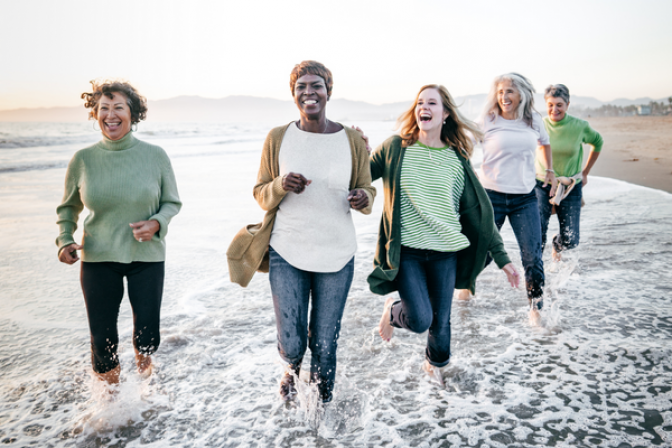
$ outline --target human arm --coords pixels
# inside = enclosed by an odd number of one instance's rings
[[[552,197],[554,196],[557,188],[557,181],[555,175],[555,173],[552,168],[547,168],[545,174],[544,182],[543,187],[550,184],[551,188],[549,196]],[[552,155],[551,148],[550,144],[541,145],[537,150],[540,150],[542,155],[542,163],[547,167],[552,167]]]
[[[517,288],[519,287],[520,278],[519,274],[512,263],[507,263],[502,269],[506,275],[509,282],[512,287]]]
[[[593,166],[599,157],[600,153],[594,150],[591,150],[585,166],[582,172],[582,186],[586,186],[588,182],[588,175]]]
[[[599,156],[603,145],[603,139],[599,133],[595,131],[588,125],[585,131],[584,142],[593,147],[590,152],[584,168],[582,172],[582,182],[583,186],[587,185],[588,179],[588,175]]]
[[[180,211],[182,204],[179,197],[176,180],[172,166],[168,157],[162,150],[160,154],[161,172],[161,185],[159,203],[159,208],[156,213],[148,218],[147,220],[134,223],[130,223],[135,238],[139,241],[141,237],[143,241],[148,241],[156,235],[159,240],[163,240],[167,233],[169,224],[172,218]]]
[[[352,174],[353,176],[350,183],[350,191],[347,199],[350,203],[350,207],[364,214],[370,214],[376,193],[376,189],[371,184],[371,177],[369,155],[366,142],[360,138],[351,138],[349,143],[355,147],[353,153],[356,165]],[[358,131],[356,135],[360,135]]]
[[[278,168],[277,158],[284,133],[284,129],[276,128],[269,133],[264,143],[260,165],[257,178],[257,182],[253,188],[253,195],[262,209],[267,211],[277,207],[288,192],[283,187],[283,177],[279,175]]]
[[[361,138],[365,141],[367,153],[371,154],[371,148],[369,144],[369,140],[368,136],[365,135],[362,129],[357,126],[353,125],[352,128],[353,129],[357,131],[361,134]]]
[[[66,247],[73,245],[78,247],[78,249],[72,249],[67,253],[69,254],[74,250],[80,250],[81,246],[77,245],[74,240],[74,233],[77,228],[77,224],[79,216],[84,207],[80,194],[79,185],[80,172],[83,166],[76,154],[69,164],[66,174],[63,199],[61,203],[56,210],[58,216],[57,223],[59,227],[59,235],[56,240],[56,244],[59,250],[58,253],[59,260],[65,262],[61,258],[62,253]],[[76,257],[70,264],[75,263]]]
[[[372,181],[374,181],[382,177],[384,172],[385,166],[386,151],[382,143],[376,148],[370,156],[370,170]]]

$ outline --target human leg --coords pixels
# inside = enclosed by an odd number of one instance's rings
[[[105,262],[101,263],[81,262],[80,280],[85,301],[91,338],[92,366],[95,373],[102,379],[110,383],[118,383],[120,369],[117,355],[118,343],[117,321],[120,305],[124,294],[123,273],[120,269],[120,263]]]
[[[553,205],[549,203],[551,185],[543,186],[543,182],[537,180],[534,191],[537,199],[539,209],[541,230],[541,234],[542,254],[544,249],[547,237],[547,231],[550,218],[552,211]]]
[[[336,353],[342,318],[348,293],[351,285],[354,273],[354,256],[340,271],[332,273],[312,273],[312,283],[311,288],[312,304],[309,327],[309,345],[311,352],[311,379],[317,383],[323,403],[331,401],[335,378],[337,360]]]
[[[536,194],[532,191],[528,194],[523,194],[511,199],[509,219],[520,249],[522,262],[524,267],[528,298],[537,304],[537,308],[541,309],[542,305],[543,288],[545,279],[541,248],[541,231],[540,216]]]
[[[485,189],[493,208],[494,217],[494,221],[499,232],[500,231],[504,223],[509,212],[507,202],[507,194],[498,192],[493,190]],[[486,258],[485,267],[487,267],[493,260],[489,253]]]
[[[269,278],[275,311],[278,342],[278,350],[281,357],[298,371],[307,348],[308,326],[308,312],[310,293],[310,273],[303,271],[292,266],[271,248],[269,264]]]
[[[151,374],[151,355],[156,352],[160,344],[160,313],[165,273],[165,262],[133,262],[128,267],[126,273],[128,288],[129,300],[132,308],[134,324],[133,343],[136,355],[136,361],[139,373],[147,375]]]
[[[450,349],[451,335],[451,313],[453,292],[456,278],[457,256],[455,252],[435,252],[428,257],[426,265],[427,287],[433,313],[433,319],[428,332],[428,342],[426,352],[426,357],[429,363],[436,367],[442,367],[449,363],[451,353]]]
[[[391,309],[391,323],[393,327],[406,329],[415,333],[422,333],[428,329],[432,323],[433,315],[427,284],[427,276],[425,270],[426,251],[402,246],[399,271],[397,278],[398,289],[400,297],[400,303],[396,303]]]
[[[580,235],[580,220],[582,193],[582,183],[577,183],[570,193],[560,204],[557,208],[558,217],[560,228],[560,233],[554,237],[553,244],[555,251],[559,253],[565,250],[572,249],[579,245]]]

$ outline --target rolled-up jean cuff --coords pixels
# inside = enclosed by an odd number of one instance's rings
[[[450,359],[447,360],[443,362],[435,362],[429,358],[428,347],[425,352],[425,357],[428,362],[433,366],[441,368],[449,364]]]

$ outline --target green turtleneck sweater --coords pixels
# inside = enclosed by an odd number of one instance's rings
[[[81,211],[86,207],[90,213],[84,222],[82,260],[86,262],[156,262],[165,260],[165,238],[169,222],[179,211],[181,206],[174,174],[168,157],[162,148],[138,140],[130,132],[121,139],[114,141],[105,138],[101,141],[77,152],[69,163],[65,181],[65,191],[61,205],[57,206],[58,224],[61,230],[56,242],[59,249],[75,242],[73,237]],[[161,227],[150,241],[139,242],[134,238],[130,223],[155,219]]]
[[[583,143],[593,146],[595,152],[601,152],[603,140],[599,133],[592,129],[587,121],[566,114],[562,120],[555,122],[551,121],[548,117],[544,118],[545,128],[550,138],[550,143],[552,152],[553,168],[557,177],[572,177],[582,171],[583,157]],[[535,165],[537,179],[544,181],[546,168],[537,152]]]

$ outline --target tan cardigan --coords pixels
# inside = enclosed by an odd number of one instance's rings
[[[263,146],[261,162],[256,184],[253,189],[253,195],[266,214],[261,223],[248,225],[238,232],[231,243],[227,251],[230,280],[246,287],[256,271],[263,272],[268,272],[268,248],[274,221],[276,213],[282,200],[287,193],[282,187],[282,180],[279,167],[279,152],[284,135],[288,127],[295,124],[291,123],[272,129],[269,133]],[[370,214],[376,192],[375,188],[371,186],[371,177],[369,163],[369,158],[365,142],[362,138],[360,133],[343,125],[351,148],[352,168],[350,182],[350,190],[361,189],[368,195],[369,205],[360,211],[365,214]]]

